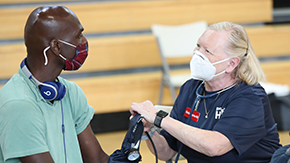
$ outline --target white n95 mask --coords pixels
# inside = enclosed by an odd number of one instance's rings
[[[194,53],[190,62],[191,77],[194,79],[209,81],[210,80],[214,77],[222,74],[225,73],[225,70],[217,74],[216,73],[216,68],[212,65],[218,64],[230,59],[231,57],[225,59],[214,63],[211,63],[206,56],[204,56],[201,52],[197,51],[194,51]]]

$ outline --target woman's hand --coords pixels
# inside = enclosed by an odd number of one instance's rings
[[[156,109],[151,101],[147,100],[148,101],[145,101],[141,103],[132,103],[130,108],[130,112],[133,116],[137,113],[141,114],[148,123],[153,124],[154,122],[154,120],[156,116],[157,109]]]

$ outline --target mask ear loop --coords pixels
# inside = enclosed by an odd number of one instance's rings
[[[59,55],[63,60],[67,60],[65,57],[60,54]]]
[[[49,64],[48,63],[48,61],[46,51],[51,47],[49,46],[45,48],[43,52],[45,60],[44,66],[45,65]]]
[[[59,39],[60,42],[73,47],[76,48],[76,46],[72,44],[65,41]]]
[[[49,64],[48,63],[48,60],[46,52],[50,47],[51,46],[49,46],[45,48],[43,52],[45,60],[44,66],[45,65]],[[76,46],[67,42],[60,40],[59,41],[67,45],[71,46],[75,48]],[[61,55],[60,53],[59,56],[65,60],[67,59]]]
[[[218,61],[214,63],[211,64],[214,65],[221,63],[230,59],[234,57],[229,57],[220,61]]]
[[[230,59],[234,57],[230,57],[228,58],[227,58],[223,60],[213,63],[211,64],[214,65],[221,63]],[[220,75],[226,72],[226,70],[223,71],[219,73],[214,75],[213,77],[219,76]]]
[[[223,71],[219,73],[214,75],[214,77],[218,76],[226,72],[226,70]]]
[[[59,42],[60,40],[60,42],[73,47],[75,48],[78,47],[74,45],[65,41],[58,39]],[[63,60],[67,60],[63,55],[59,54],[59,55]]]

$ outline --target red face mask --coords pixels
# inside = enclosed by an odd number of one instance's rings
[[[61,58],[65,60],[65,65],[64,70],[77,70],[81,67],[88,55],[88,42],[86,42],[80,45],[76,46],[70,43],[60,40],[59,41],[67,45],[74,47],[76,50],[76,54],[74,58],[72,59],[68,59],[63,56],[60,53],[59,55]],[[44,54],[45,61],[44,65],[46,65],[48,64],[48,60],[47,58],[46,51],[50,48],[49,46],[45,48],[43,52]]]
[[[59,41],[70,46],[75,47],[76,51],[76,54],[74,58],[70,59],[68,59],[64,57],[60,54],[58,55],[65,60],[65,66],[64,70],[78,70],[82,65],[85,61],[88,55],[88,42],[86,42],[80,45],[76,46],[67,42],[60,40]]]

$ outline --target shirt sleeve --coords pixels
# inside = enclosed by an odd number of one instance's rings
[[[214,127],[213,130],[217,131],[225,135],[230,141],[238,153],[240,155],[249,149],[253,145],[266,135],[266,130],[265,125],[264,116],[263,100],[257,95],[253,93],[249,93],[245,94],[241,93],[238,97],[231,99],[224,112],[221,118],[218,122]]]
[[[0,121],[0,143],[3,154],[4,160],[7,160],[22,157],[45,152],[49,151],[47,145],[44,131],[45,126],[42,120],[43,118],[42,112],[34,105],[28,101],[20,100],[16,100],[6,103],[0,110],[0,114],[3,115]]]
[[[73,104],[74,106],[73,113],[76,131],[78,135],[79,134],[88,126],[90,122],[93,117],[95,110],[88,104],[87,99],[84,93],[80,87],[74,83],[75,87],[75,89],[70,92],[70,96]]]

